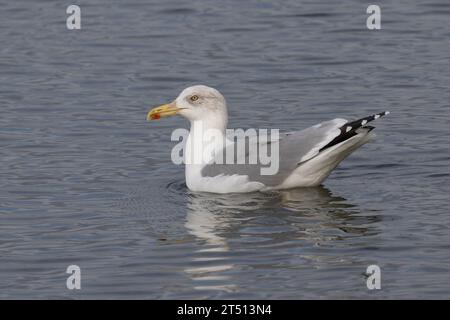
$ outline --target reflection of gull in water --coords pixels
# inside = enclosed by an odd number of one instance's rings
[[[225,254],[230,250],[225,238],[219,235],[219,231],[227,225],[226,219],[222,216],[215,214],[214,210],[215,202],[213,198],[205,197],[201,195],[193,195],[187,203],[187,209],[188,209],[185,226],[188,231],[198,239],[204,240],[206,245],[199,250],[196,251],[196,255],[193,259],[193,265],[185,270],[193,279],[201,283],[195,287],[198,290],[217,290],[231,292],[236,290],[236,286],[230,283],[229,277],[218,273],[233,269],[234,265],[229,263]]]
[[[201,249],[197,251],[190,267],[185,270],[195,281],[201,281],[196,289],[231,291],[239,290],[238,286],[233,282],[231,271],[236,267],[236,250],[245,250],[246,245],[250,245],[253,253],[260,247],[266,246],[270,248],[286,246],[295,242],[297,247],[306,242],[316,244],[333,242],[350,237],[364,236],[373,232],[368,226],[376,217],[361,216],[358,207],[350,204],[342,197],[335,196],[327,189],[322,187],[291,190],[271,193],[260,193],[224,195],[216,195],[205,193],[189,193],[187,204],[187,214],[185,226],[189,233],[204,243]],[[305,254],[300,258],[316,261],[321,261],[325,258]],[[233,249],[230,243],[238,241],[240,248]],[[278,214],[273,214],[275,208]]]
[[[195,265],[184,270],[195,280],[202,283],[195,288],[199,290],[217,290],[229,292],[236,291],[238,287],[232,281],[231,277],[225,273],[236,266],[230,262],[230,248],[228,244],[227,239],[222,233],[226,233],[233,225],[246,218],[237,218],[235,214],[260,209],[267,201],[267,195],[261,194],[253,194],[254,198],[238,194],[232,195],[214,195],[206,193],[189,193],[190,197],[187,206],[188,211],[185,226],[189,233],[193,235],[198,239],[204,241],[206,245],[196,252],[197,256],[193,258],[193,264]]]
[[[209,210],[207,204],[202,202],[199,198],[193,198],[188,204],[188,212],[185,226],[189,231],[193,235],[199,239],[205,240],[206,242],[212,248],[202,249],[204,251],[218,252],[223,251],[228,251],[228,247],[224,238],[218,235],[217,232],[221,227],[222,219]]]
[[[226,232],[232,222],[237,222],[241,219],[235,216],[232,216],[234,212],[238,214],[244,212],[253,211],[263,208],[273,196],[269,194],[255,193],[251,196],[238,194],[228,195],[214,195],[207,193],[190,193],[190,197],[187,204],[188,211],[185,225],[191,234],[195,236],[199,239],[205,240],[207,245],[211,247],[206,251],[228,251],[228,246],[223,236],[218,235],[221,231]]]
[[[364,236],[373,234],[374,230],[370,229],[368,224],[378,221],[379,217],[375,215],[365,215],[360,212],[360,208],[350,203],[344,198],[333,195],[331,191],[323,187],[317,188],[308,188],[288,190],[281,192],[281,202],[284,208],[296,213],[290,217],[291,223],[299,226],[304,232],[296,231],[301,234],[301,238],[316,244],[324,243],[335,240],[342,240],[348,237]]]

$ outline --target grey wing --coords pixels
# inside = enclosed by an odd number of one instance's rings
[[[258,155],[257,164],[249,164],[249,154],[242,155],[245,159],[235,159],[240,161],[233,164],[220,164],[220,161],[206,165],[201,172],[202,176],[207,177],[212,177],[220,175],[247,175],[250,181],[260,182],[267,186],[276,186],[282,183],[295,169],[299,164],[308,160],[316,156],[320,151],[324,147],[340,134],[340,129],[347,121],[343,119],[334,119],[300,131],[291,132],[281,135],[278,140],[267,142],[270,151],[276,150],[276,148],[270,148],[270,145],[278,144],[279,153],[278,170],[275,174],[270,175],[262,174],[262,168],[268,168],[270,164],[262,164]],[[224,154],[228,153],[230,146],[224,150]],[[268,156],[272,159],[277,154]]]

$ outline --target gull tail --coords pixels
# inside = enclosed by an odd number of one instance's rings
[[[384,112],[378,113],[373,115],[362,118],[352,122],[348,122],[340,128],[341,132],[339,135],[326,145],[320,149],[320,152],[324,150],[340,143],[356,135],[360,132],[362,132],[358,129],[366,129],[368,133],[376,127],[371,126],[367,126],[366,124],[379,118],[389,114],[389,110]]]

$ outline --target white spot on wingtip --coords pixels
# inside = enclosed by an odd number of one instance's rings
[[[347,132],[348,132],[353,129],[352,128],[351,126],[347,126],[346,131]]]
[[[361,125],[365,125],[367,122],[367,120],[363,120],[361,123]]]
[[[389,115],[390,113],[390,111],[385,111],[385,115]]]
[[[379,116],[378,114],[374,116],[374,119],[376,119],[380,118],[380,114]]]

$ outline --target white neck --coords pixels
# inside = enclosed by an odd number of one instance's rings
[[[191,129],[186,143],[185,156],[185,171],[186,183],[191,190],[196,190],[194,184],[199,182],[201,179],[201,171],[204,166],[213,160],[216,152],[224,147],[225,139],[226,119],[214,118],[216,119],[200,120],[191,121]]]
[[[190,131],[186,145],[186,153],[185,164],[192,164],[204,166],[212,160],[214,155],[213,152],[222,147],[225,137],[225,126],[218,127],[217,124],[211,124],[210,122],[197,120],[198,121],[192,121]]]

